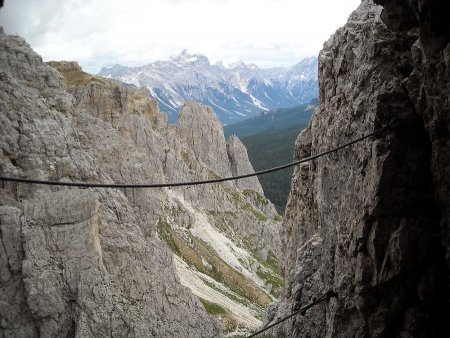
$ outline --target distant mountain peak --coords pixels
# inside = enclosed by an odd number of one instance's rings
[[[169,60],[175,63],[184,65],[189,64],[201,64],[210,65],[209,59],[205,56],[200,54],[190,54],[187,49],[183,49],[180,54],[175,56],[170,56]]]
[[[180,108],[188,100],[195,100],[212,107],[222,124],[234,123],[253,116],[264,110],[292,107],[303,103],[307,103],[312,99],[318,97],[317,64],[317,57],[306,58],[290,68],[279,67],[266,69],[262,69],[252,63],[246,64],[243,60],[224,66],[223,62],[212,64],[206,56],[199,54],[194,54],[185,49],[177,55],[171,57],[165,61],[157,61],[141,67],[127,67],[116,65],[110,68],[103,68],[99,75],[118,79],[126,83],[148,88],[152,97],[158,100],[161,110],[167,113],[170,122],[175,122]]]
[[[246,67],[246,65],[242,59],[239,60],[235,62],[233,62],[227,65],[227,68],[232,69],[237,68]]]
[[[260,69],[256,64],[252,63],[246,63],[242,60],[241,60],[231,63],[224,67],[225,68],[229,70],[236,71],[242,70],[259,71]],[[222,65],[223,67],[223,62]]]

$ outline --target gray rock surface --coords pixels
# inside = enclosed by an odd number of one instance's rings
[[[447,21],[449,6],[443,1],[379,1],[385,8],[364,0],[357,10],[351,14],[347,24],[336,32],[324,45],[319,57],[320,104],[307,130],[300,134],[295,145],[295,159],[319,153],[371,132],[397,117],[397,123],[381,136],[371,138],[345,149],[296,168],[282,228],[282,264],[286,285],[283,295],[266,313],[266,322],[281,318],[330,289],[337,291],[340,297],[314,307],[304,316],[295,316],[271,332],[294,337],[432,337],[448,335],[449,301],[449,244],[448,240],[449,176],[449,63],[450,38]]]
[[[180,139],[184,141],[188,146],[194,150],[197,159],[200,159],[219,176],[224,177],[231,176],[230,165],[226,149],[226,142],[223,133],[223,129],[220,123],[217,119],[213,110],[209,107],[192,101],[189,101],[182,106],[177,122],[175,126],[176,133]]]
[[[231,135],[227,141],[226,146],[227,151],[229,159],[230,159],[231,173],[233,176],[237,176],[250,173],[254,171],[254,170],[248,158],[247,151],[243,144],[236,135]],[[265,194],[264,193],[261,186],[256,176],[245,179],[241,179],[236,182],[237,187],[242,190],[249,189],[257,192],[261,194]]]
[[[279,223],[273,221],[275,210],[269,201],[260,206],[232,183],[191,188],[165,189],[80,189],[30,185],[2,182],[0,193],[0,336],[15,337],[100,337],[104,336],[157,337],[212,337],[219,333],[218,321],[207,314],[204,307],[180,281],[175,269],[172,252],[161,239],[158,227],[162,220],[170,219],[173,228],[189,228],[196,212],[208,217],[206,210],[233,211],[237,216],[233,232],[235,238],[252,237],[251,250],[277,252]],[[144,90],[125,87],[116,81],[94,77],[85,73],[74,62],[52,62],[48,65],[19,37],[0,34],[0,174],[7,176],[66,181],[78,181],[112,183],[127,182],[131,183],[198,180],[219,174],[232,174],[220,123],[214,118],[206,125],[194,120],[212,112],[207,107],[189,103],[190,114],[182,114],[188,133],[184,132],[180,120],[176,127],[168,125],[165,117]],[[192,210],[172,207],[174,194],[187,200]],[[193,128],[201,128],[204,137],[199,144],[193,141]],[[210,222],[217,222],[215,214],[211,213]],[[263,215],[263,221],[254,216]],[[247,223],[240,228],[240,221]]]

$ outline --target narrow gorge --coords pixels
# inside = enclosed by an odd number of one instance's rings
[[[286,317],[331,289],[338,295],[265,331],[266,337],[447,337],[450,314],[450,25],[450,4],[443,0],[363,0],[344,25],[325,43],[319,57],[319,104],[308,126],[296,139],[294,160],[316,155],[389,125],[383,133],[295,167],[286,212],[282,218],[265,195],[257,178],[194,186],[149,189],[60,187],[1,181],[0,198],[0,337],[204,337],[241,336]],[[73,61],[46,62],[21,38],[0,31],[0,175],[62,182],[153,183],[207,180],[253,172],[245,147],[237,137],[224,138],[222,126],[211,107],[191,101],[183,104],[176,123],[170,124],[146,89],[125,85],[120,81],[87,74]]]

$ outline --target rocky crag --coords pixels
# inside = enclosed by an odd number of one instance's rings
[[[263,308],[274,299],[283,283],[278,270],[279,225],[280,219],[271,203],[265,199],[257,178],[242,181],[173,189],[81,189],[30,185],[2,182],[0,193],[0,336],[13,337],[101,337],[106,336],[211,337],[240,327],[250,329],[259,325]],[[243,173],[252,169],[243,146],[236,137],[225,142],[221,125],[210,108],[191,102],[185,104],[175,125],[168,125],[164,114],[159,112],[156,102],[149,99],[146,90],[124,87],[120,82],[88,75],[74,62],[51,62],[47,65],[21,38],[0,33],[0,175],[70,182],[130,183],[191,181]]]
[[[450,32],[448,28],[449,4],[444,1],[403,1],[377,0],[378,5],[366,0],[351,15],[347,24],[326,42],[319,58],[320,105],[307,129],[297,139],[295,153],[297,159],[324,151],[379,128],[396,118],[395,124],[380,137],[368,139],[351,147],[296,168],[282,228],[282,258],[286,287],[281,298],[267,313],[268,322],[282,317],[330,289],[337,291],[339,296],[308,311],[305,316],[296,316],[273,331],[278,336],[301,337],[442,337],[448,335],[450,246],[449,237],[450,177],[449,173],[450,65]]]

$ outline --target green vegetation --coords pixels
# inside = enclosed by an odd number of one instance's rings
[[[226,219],[232,218],[236,219],[238,216],[236,212],[228,211],[223,211],[209,210],[205,210],[207,214],[208,214],[215,217],[219,217],[223,219],[225,218]]]
[[[257,171],[292,162],[295,141],[300,131],[306,128],[306,124],[289,129],[281,130],[277,132],[265,133],[243,138],[241,139],[247,149],[249,158],[256,172]],[[290,189],[290,182],[293,171],[293,168],[286,169],[259,176],[259,180],[264,190],[266,197],[273,203],[280,214],[283,215]]]
[[[264,292],[253,282],[235,270],[219,257],[215,251],[206,243],[194,237],[191,237],[197,252],[200,252],[202,257],[208,261],[217,272],[213,274],[201,265],[200,268],[196,265],[197,269],[208,275],[216,280],[225,284],[233,291],[239,295],[250,300],[252,302],[264,307],[271,302],[270,297]]]
[[[239,205],[244,203],[243,199],[242,198],[239,194],[240,193],[234,192],[236,191],[231,191],[231,195],[234,202],[234,204]]]
[[[253,303],[263,307],[271,302],[270,296],[263,291],[252,281],[231,267],[206,243],[193,236],[188,232],[188,239],[186,239],[171,228],[170,224],[164,221],[160,220],[157,225],[159,235],[163,241],[167,243],[172,252],[179,256],[188,264],[217,281],[226,285],[234,292]],[[203,260],[206,260],[211,266],[210,268],[204,267]]]
[[[213,315],[223,315],[227,313],[227,312],[224,308],[219,305],[208,301],[200,297],[198,297],[208,314]]]
[[[157,227],[158,233],[162,240],[168,245],[172,252],[181,257],[182,256],[177,244],[176,239],[170,226],[167,222],[161,220],[157,223]]]
[[[256,210],[251,204],[247,203],[244,203],[246,204],[242,207],[246,210],[252,213],[254,217],[260,221],[266,221],[268,218]]]
[[[193,164],[191,159],[190,159],[189,155],[186,151],[182,150],[181,153],[183,162],[185,162],[185,163],[190,170],[194,169],[193,168]]]
[[[93,82],[102,83],[100,84],[105,84],[105,81],[99,78],[91,76],[90,74],[83,72],[64,72],[63,74],[65,82],[68,88],[75,86],[83,85],[87,85]]]
[[[266,198],[256,191],[248,189],[245,189],[242,193],[248,197],[255,198],[258,204],[262,205],[266,205],[268,204],[268,200]]]
[[[270,284],[275,287],[280,287],[284,286],[284,282],[282,278],[269,272],[265,270],[260,267],[259,266],[256,272],[256,273],[266,284]]]
[[[97,82],[103,84],[105,84],[105,82],[99,78],[93,77],[91,77],[90,81],[93,82]]]
[[[212,218],[212,222],[215,226],[217,228],[222,232],[225,234],[231,235],[233,232],[234,227],[235,229],[235,225],[234,223],[237,217],[238,217],[236,213],[231,211],[223,211],[205,210],[208,215],[213,217]]]
[[[210,170],[208,170],[208,179],[217,179],[222,178],[214,172]]]
[[[268,284],[272,284],[273,288],[271,293],[275,296],[278,296],[280,291],[281,287],[284,286],[284,281],[281,275],[279,260],[273,251],[268,252],[267,260],[263,260],[263,259],[252,247],[251,243],[248,238],[244,238],[242,243],[246,249],[252,256],[262,267],[258,267],[256,274],[263,280]]]
[[[265,221],[269,219],[264,215],[255,209],[251,204],[247,202],[242,198],[240,194],[234,191],[227,191],[230,193],[233,200],[234,204],[240,206],[242,209],[247,211],[251,213],[256,219],[260,221]],[[259,202],[263,203],[267,203],[267,200],[262,196],[255,191],[250,190],[246,190],[246,194],[244,190],[244,192],[247,196],[254,195],[255,195],[258,200],[259,197]]]
[[[269,251],[267,260],[262,264],[266,266],[266,267],[270,269],[275,273],[279,275],[281,275],[280,267],[279,262],[279,260],[273,251]]]
[[[233,314],[231,314],[228,310],[217,304],[206,300],[200,297],[197,297],[203,305],[208,314],[214,316],[219,317],[221,324],[221,328],[224,334],[229,333],[236,331],[235,330],[239,327]],[[235,337],[237,336],[232,336]]]
[[[314,100],[309,104],[303,104],[295,107],[264,112],[255,117],[233,124],[224,127],[224,133],[227,138],[232,134],[236,134],[246,146],[250,160],[256,172],[257,171],[292,162],[294,144],[297,136],[308,124],[313,112],[318,104],[318,100]],[[280,214],[284,213],[290,188],[290,178],[294,169],[290,168],[258,177],[264,190],[266,197],[273,203]]]
[[[167,221],[160,219],[157,225],[158,235],[168,246],[172,252],[184,260],[189,266],[207,275],[219,283],[227,286],[228,288],[221,287],[209,278],[202,278],[205,284],[232,300],[245,306],[255,308],[261,311],[272,301],[271,297],[252,281],[226,263],[209,244],[192,235],[189,230],[180,228],[173,228]],[[278,258],[270,250],[266,261],[257,255],[256,251],[248,250],[261,265],[257,269],[256,274],[266,283],[272,285],[271,295],[277,296],[284,281],[279,274],[279,265]],[[238,325],[235,316],[222,306],[198,297],[208,314],[220,317],[221,326],[224,332],[234,332]],[[234,219],[238,216],[233,212],[220,212],[212,210],[206,212],[215,218],[223,218],[225,223]],[[241,207],[245,202],[242,195],[236,194],[235,198],[241,201]],[[244,239],[244,245],[251,248],[250,240]],[[169,210],[177,212],[179,205]],[[249,204],[250,208],[254,208]]]
[[[223,289],[219,288],[215,285],[207,280],[203,278],[201,278],[203,282],[211,288],[221,293],[230,299],[247,307],[251,305],[251,303],[247,298],[240,296],[236,296],[236,295],[226,291]]]

